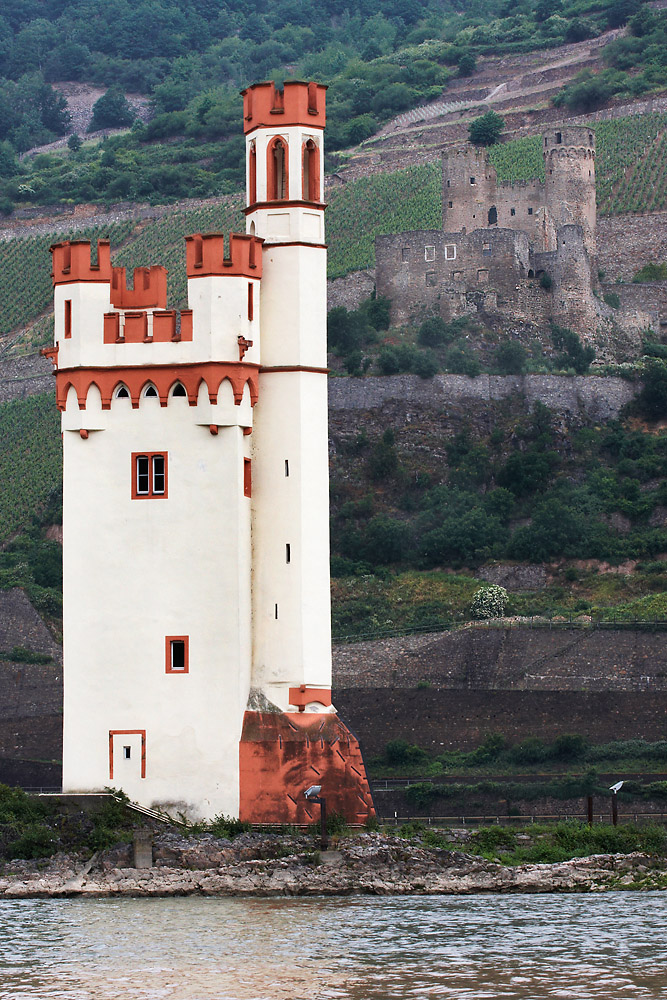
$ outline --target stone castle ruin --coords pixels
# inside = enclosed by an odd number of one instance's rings
[[[667,285],[613,286],[619,301],[614,307],[605,302],[599,289],[596,232],[595,133],[584,126],[560,126],[543,135],[545,181],[500,182],[485,150],[469,145],[443,155],[443,230],[424,230],[376,237],[376,284],[378,294],[392,299],[392,322],[401,325],[435,311],[448,321],[475,312],[504,316],[514,321],[542,324],[550,321],[574,329],[585,340],[595,340],[616,328],[633,334],[650,327],[657,332],[667,321]]]

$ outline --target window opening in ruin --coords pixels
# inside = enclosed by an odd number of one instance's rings
[[[450,187],[450,181],[448,178],[447,183],[447,187]]]
[[[534,208],[530,207],[528,209],[528,215],[531,216],[533,215],[533,209]]]
[[[515,216],[516,215],[516,211],[515,208],[511,208],[510,212],[511,216]]]
[[[471,175],[470,179],[470,183],[471,185],[475,185],[476,181],[475,177]]]
[[[557,144],[562,144],[562,133],[557,131],[555,139]]]
[[[482,253],[486,256],[491,255],[492,251],[491,248],[491,244],[487,243],[483,243]]]
[[[453,207],[453,202],[451,201],[448,202],[448,207],[451,208]]]
[[[496,206],[491,206],[488,212],[488,225],[496,225],[498,220],[497,211]]]
[[[534,273],[533,269],[529,269],[528,272],[528,278],[532,278],[534,277]]]
[[[456,281],[462,280],[463,272],[461,271],[453,271],[452,274],[452,279]]]
[[[129,746],[123,746],[123,755],[124,759],[131,759],[131,747]]]
[[[426,262],[431,262],[435,260],[435,246],[425,246],[424,258]]]
[[[426,273],[425,278],[425,282],[427,286],[436,286],[437,282],[436,272],[432,271]]]
[[[456,259],[456,245],[445,245],[445,260],[452,260]]]
[[[484,283],[488,282],[489,274],[488,269],[479,269],[477,273],[477,277],[478,283]]]
[[[402,249],[402,262],[408,262],[409,260],[409,248],[406,247]]]
[[[290,564],[291,558],[291,547],[289,543],[286,543],[286,563]]]

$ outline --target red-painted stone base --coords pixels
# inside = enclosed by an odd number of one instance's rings
[[[308,803],[304,796],[305,789],[312,785],[321,785],[328,813],[337,812],[343,814],[349,823],[364,824],[375,812],[358,741],[335,714],[299,713],[266,713],[249,711],[245,713],[240,749],[240,820],[254,823],[307,824],[319,819],[319,806]]]

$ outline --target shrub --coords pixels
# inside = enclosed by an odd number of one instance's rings
[[[470,351],[454,344],[447,352],[445,358],[445,366],[448,371],[457,374],[463,374],[471,377],[475,377],[480,374],[481,368],[479,361]]]
[[[69,136],[67,143],[68,148],[73,152],[77,152],[82,146],[82,140],[80,136],[76,133]]]
[[[251,824],[234,818],[219,814],[212,819],[208,825],[207,830],[216,837],[227,839],[233,839],[234,837],[251,830]]]
[[[428,755],[426,751],[418,746],[410,743],[406,740],[402,738],[397,738],[388,742],[385,747],[384,756],[386,763],[392,766],[398,766],[423,761]]]
[[[365,316],[369,325],[378,331],[388,329],[390,322],[391,301],[388,297],[382,296],[373,296],[361,305],[360,310]]]
[[[476,66],[476,59],[473,53],[469,52],[465,52],[459,57],[457,65],[459,77],[466,77],[470,76],[474,73]]]
[[[620,298],[618,294],[614,292],[610,292],[603,295],[603,299],[606,304],[612,308],[617,309],[620,307],[621,302]]]
[[[496,585],[491,585],[479,589],[473,597],[470,607],[470,611],[473,617],[477,619],[484,619],[502,616],[508,601],[508,595],[505,589]]]
[[[658,359],[650,359],[646,361],[643,376],[643,388],[636,398],[636,407],[642,415],[651,420],[657,420],[667,415],[667,363]]]
[[[436,358],[431,351],[417,351],[414,356],[412,366],[412,370],[415,374],[424,379],[431,378],[438,372],[438,363]]]
[[[474,144],[480,146],[491,146],[498,142],[500,135],[504,128],[505,124],[504,119],[494,111],[490,110],[480,117],[473,120],[469,127],[469,141]]]
[[[87,131],[91,132],[103,129],[128,126],[132,124],[135,116],[133,111],[121,89],[116,86],[112,86],[98,100],[93,107],[93,114]]]
[[[573,368],[578,375],[587,373],[596,355],[595,349],[591,346],[587,347],[583,346],[579,337],[575,332],[567,328],[563,328],[552,324],[552,340],[555,347],[564,351],[556,360],[559,365],[564,368]]]
[[[372,479],[378,481],[383,480],[394,474],[398,467],[398,457],[394,446],[395,442],[394,433],[390,427],[384,433],[380,441],[375,443],[368,460],[368,473]]]
[[[637,271],[632,279],[633,282],[638,283],[667,281],[667,263],[660,263],[650,262]]]
[[[389,346],[382,349],[378,357],[378,368],[383,375],[393,375],[399,373],[401,369],[400,358],[395,348]]]
[[[548,272],[544,271],[540,277],[540,284],[543,289],[548,290],[552,288],[553,281],[551,276]]]
[[[444,320],[438,316],[426,318],[420,326],[417,337],[419,343],[431,347],[437,347],[447,342],[447,335],[448,327]]]
[[[496,365],[502,374],[522,374],[527,358],[527,353],[524,347],[519,343],[515,341],[508,341],[498,346],[496,350]]]

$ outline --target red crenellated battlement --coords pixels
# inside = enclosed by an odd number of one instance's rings
[[[229,252],[225,257],[225,239],[223,234],[218,233],[202,234],[197,233],[186,237],[186,269],[188,278],[225,275],[230,276],[240,276],[259,279],[262,274],[262,239],[251,235],[231,233],[229,237]]]
[[[312,82],[293,81],[284,83],[283,90],[277,89],[273,81],[255,84],[242,92],[244,103],[244,132],[247,133],[259,127],[272,127],[278,130],[283,126],[296,125],[324,128],[326,121],[326,86]]]
[[[126,282],[126,269],[121,267],[113,267],[111,275],[111,303],[116,309],[131,310],[152,308],[165,310],[167,305],[167,270],[164,266],[154,265],[150,267],[139,267],[134,269],[133,289],[128,289]]]
[[[110,245],[110,240],[98,240],[97,263],[91,263],[91,242],[86,240],[69,240],[54,244],[49,248],[52,256],[52,277],[54,285],[78,282],[109,282],[111,278]]]

